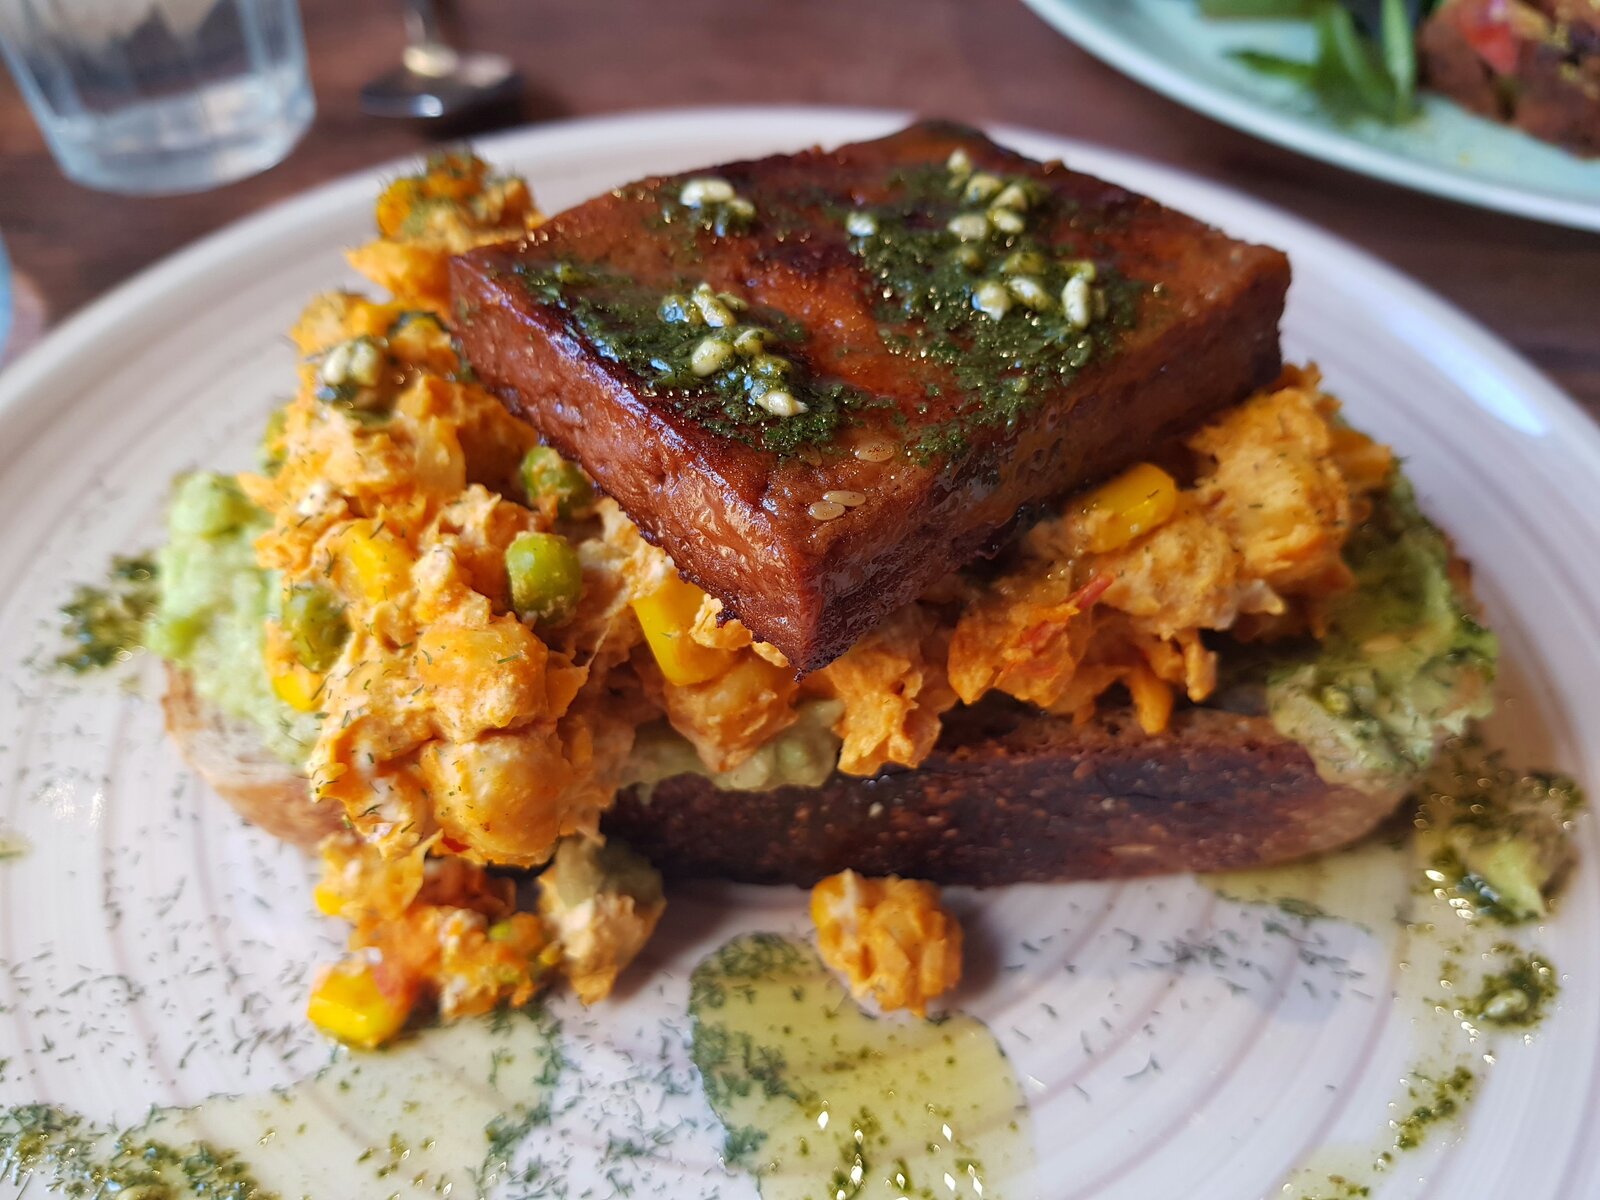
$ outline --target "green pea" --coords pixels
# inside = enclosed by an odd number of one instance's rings
[[[310,670],[324,672],[333,666],[350,631],[344,616],[344,607],[328,589],[314,584],[300,584],[293,587],[284,602],[282,624],[299,661]]]
[[[530,505],[536,505],[542,496],[556,497],[558,515],[565,519],[577,519],[588,515],[594,503],[594,487],[579,467],[567,461],[552,447],[538,446],[530,450],[521,464],[521,476]]]
[[[575,612],[582,592],[582,572],[577,554],[565,537],[555,534],[534,532],[521,535],[507,548],[506,561],[514,609],[522,619],[541,624],[559,625],[571,618]]]

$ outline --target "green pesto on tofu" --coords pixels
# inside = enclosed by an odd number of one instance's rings
[[[1267,706],[1276,728],[1306,746],[1327,779],[1359,785],[1384,786],[1416,774],[1430,764],[1441,741],[1489,713],[1498,652],[1497,639],[1473,618],[1450,576],[1450,549],[1443,535],[1418,510],[1410,483],[1396,469],[1387,493],[1377,500],[1371,517],[1351,537],[1344,555],[1356,578],[1355,588],[1332,603],[1329,631],[1310,656],[1271,668],[1267,680]]]
[[[198,471],[179,480],[168,511],[168,542],[156,555],[161,590],[148,630],[147,645],[156,654],[190,673],[199,696],[231,717],[252,723],[268,748],[287,763],[304,764],[317,735],[317,717],[293,710],[274,694],[264,664],[264,625],[277,603],[279,590],[272,575],[258,567],[252,543],[268,525],[267,516],[249,502],[231,476]]]
[[[814,376],[793,355],[794,323],[783,313],[751,305],[726,294],[711,295],[705,304],[718,324],[706,321],[693,280],[681,280],[678,289],[661,293],[615,271],[566,263],[518,265],[515,272],[530,295],[561,313],[568,333],[592,348],[597,354],[628,369],[670,410],[717,434],[785,457],[829,445],[856,412],[878,403],[869,396],[838,381]],[[728,358],[712,372],[700,372],[706,341],[729,343]],[[798,403],[773,411],[762,402],[780,391]],[[759,352],[746,355],[731,352],[740,340],[759,345]]]
[[[923,461],[959,456],[978,429],[1014,429],[1052,390],[1067,385],[1084,367],[1113,353],[1123,332],[1135,324],[1145,287],[1041,235],[1056,225],[1061,204],[1054,194],[1027,177],[1004,178],[976,170],[959,158],[947,165],[909,168],[896,175],[894,196],[881,204],[851,211],[844,219],[853,250],[882,288],[880,339],[892,353],[945,366],[967,400],[958,414],[921,433],[912,450]]]
[[[837,223],[830,236],[846,235],[845,249],[860,262],[879,326],[873,350],[887,349],[923,379],[922,423],[906,447],[924,465],[961,459],[980,430],[1012,430],[1049,395],[1090,364],[1114,352],[1150,290],[1084,255],[1089,243],[1062,242],[1058,230],[1070,226],[1070,211],[1054,193],[1028,176],[1000,178],[954,162],[898,171],[883,201],[854,207],[838,195],[806,193],[751,204],[719,178],[663,182],[631,195],[656,205],[647,235],[669,238],[687,261],[703,239],[740,235],[758,223],[778,241],[809,236],[812,222]],[[785,313],[751,306],[723,292],[712,297],[732,310],[720,318],[697,313],[689,279],[661,291],[604,266],[557,262],[515,268],[529,294],[562,312],[568,331],[602,356],[627,367],[675,412],[722,436],[787,456],[829,448],[842,429],[861,422],[868,409],[887,409],[886,421],[902,429],[915,419],[886,398],[869,395],[804,361],[806,330]],[[957,406],[940,399],[949,387],[961,393]]]
[[[727,180],[712,176],[692,178],[684,181],[681,186],[664,183],[657,190],[664,193],[661,204],[660,219],[663,226],[685,225],[719,237],[748,230],[756,220],[757,208],[746,198],[740,195]]]

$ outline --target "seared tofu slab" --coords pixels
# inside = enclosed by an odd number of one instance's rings
[[[930,121],[880,140],[737,163],[632,184],[559,214],[520,243],[474,250],[451,264],[457,331],[475,371],[564,454],[580,463],[690,578],[803,673],[823,666],[935,580],[997,546],[1033,510],[1115,471],[1274,378],[1280,367],[1278,328],[1290,272],[1281,252],[1247,244],[1113,184],[1014,154],[968,128]]]

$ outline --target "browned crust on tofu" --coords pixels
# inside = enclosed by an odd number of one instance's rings
[[[822,788],[784,788],[758,793],[717,792],[702,776],[681,776],[624,793],[602,824],[607,833],[624,838],[670,876],[805,885],[843,869],[978,886],[1237,869],[1275,864],[1333,850],[1367,835],[1396,807],[1399,791],[1375,794],[1324,782],[1304,748],[1276,732],[1268,719],[1194,707],[1176,713],[1168,732],[1151,738],[1126,712],[1107,712],[1085,725],[1023,711],[954,713],[936,753],[918,769],[862,779],[835,774]]]
[[[846,453],[815,465],[776,456],[711,432],[661,401],[628,369],[599,355],[567,326],[559,309],[530,295],[512,273],[519,263],[597,263],[667,289],[691,276],[793,316],[808,331],[798,349],[783,350],[820,377],[842,380],[891,403],[905,428],[884,411],[868,414],[864,433],[911,441],[967,401],[944,367],[889,352],[878,333],[876,284],[850,250],[838,214],[803,207],[800,231],[727,235],[654,236],[649,223],[660,209],[652,181],[591,200],[554,218],[519,245],[476,250],[451,264],[461,341],[476,372],[563,453],[577,460],[692,580],[720,599],[759,638],[772,643],[802,672],[826,665],[893,610],[988,547],[1031,506],[1065,495],[1140,458],[1151,447],[1272,381],[1281,367],[1277,327],[1290,274],[1280,252],[1241,242],[1112,184],[1015,155],[968,128],[925,122],[882,140],[706,169],[728,180],[762,212],[809,195],[844,204],[887,196],[891,175],[907,166],[943,164],[955,148],[964,149],[979,169],[1030,176],[1063,199],[1046,240],[1078,256],[1090,256],[1161,290],[1143,295],[1139,319],[1112,355],[1098,357],[1066,386],[1054,390],[1012,430],[985,429],[953,470],[901,456],[887,463],[865,463]],[[818,522],[806,510],[833,489],[862,492],[868,500],[835,521]]]

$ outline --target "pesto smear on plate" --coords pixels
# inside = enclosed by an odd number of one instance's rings
[[[548,1097],[562,1070],[556,1025],[531,1009],[434,1029],[382,1052],[339,1053],[328,1067],[298,1084],[263,1093],[215,1097],[191,1108],[158,1108],[133,1129],[111,1129],[52,1105],[24,1104],[0,1112],[0,1178],[37,1181],[67,1197],[145,1200],[331,1200],[338,1196],[426,1197],[479,1195],[501,1182],[512,1182],[514,1149],[531,1128],[549,1119]],[[375,1135],[351,1156],[349,1140],[358,1130]]]
[[[125,660],[143,644],[146,621],[157,602],[158,590],[155,563],[147,557],[114,557],[107,582],[102,586],[80,585],[62,608],[63,632],[70,648],[57,656],[55,665],[76,674],[97,670]]]
[[[1023,1186],[1033,1160],[1030,1118],[1013,1070],[990,1031],[974,1018],[959,1014],[928,1021],[873,1017],[855,1004],[809,946],[773,935],[755,934],[728,943],[696,967],[691,982],[693,1053],[708,1099],[726,1129],[725,1159],[756,1176],[765,1200],[905,1198],[924,1200],[1028,1194]]]
[[[1540,772],[1517,771],[1473,736],[1448,742],[1408,803],[1410,837],[1378,840],[1306,864],[1208,877],[1212,888],[1231,899],[1272,905],[1306,922],[1340,920],[1360,926],[1386,947],[1393,966],[1394,1004],[1415,1030],[1410,1063],[1367,1143],[1324,1146],[1291,1172],[1282,1193],[1293,1200],[1351,1200],[1372,1195],[1380,1181],[1441,1131],[1460,1127],[1505,1037],[1528,1037],[1560,998],[1560,973],[1538,946],[1533,924],[1548,915],[1548,894],[1572,865],[1571,827],[1583,799],[1572,781]]]

